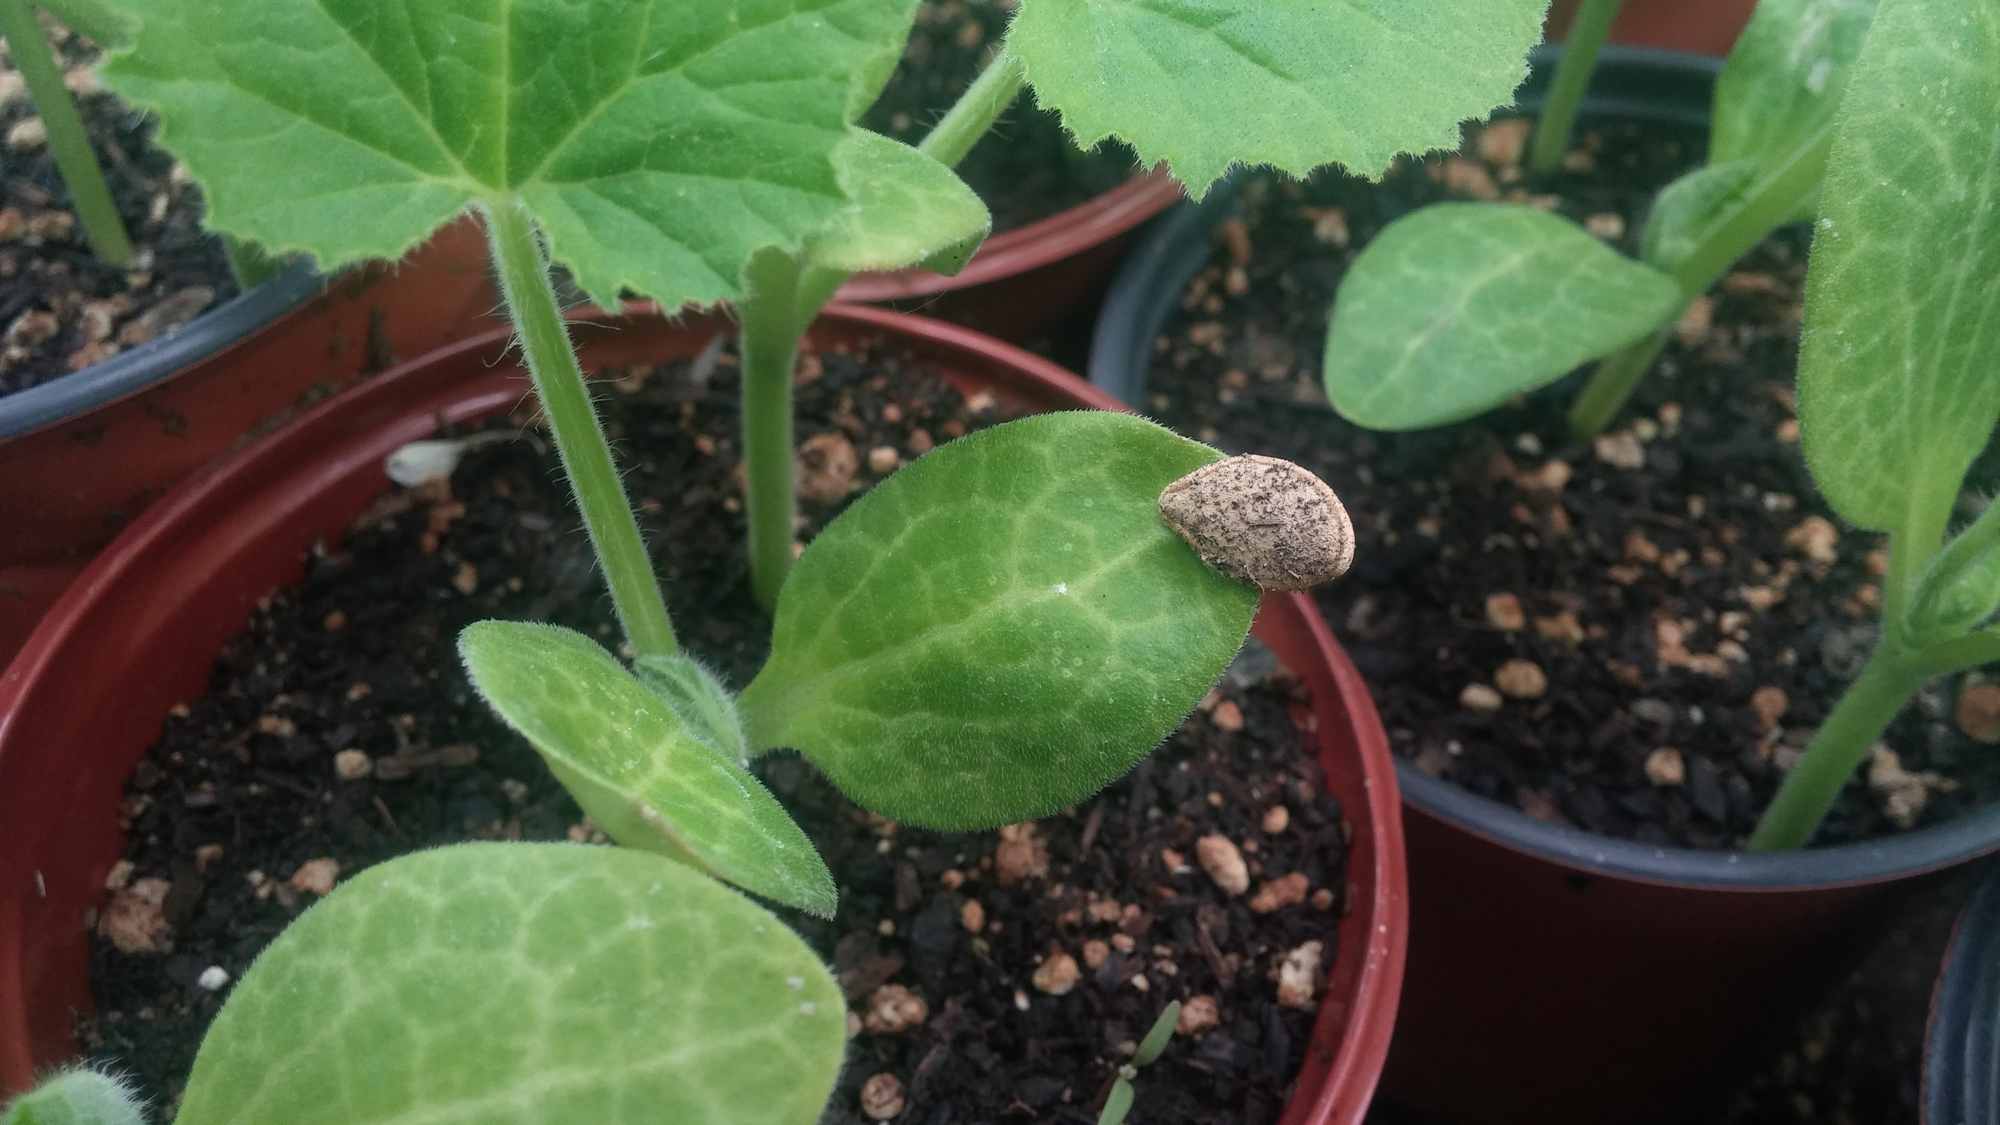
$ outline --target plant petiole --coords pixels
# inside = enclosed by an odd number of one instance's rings
[[[48,143],[80,221],[98,258],[119,268],[131,264],[133,247],[111,194],[101,166],[90,145],[87,129],[65,84],[53,52],[39,24],[31,0],[0,0],[0,38],[4,38],[47,131]]]

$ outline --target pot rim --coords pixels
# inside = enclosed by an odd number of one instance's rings
[[[1994,956],[2000,949],[2000,864],[1989,864],[1978,890],[1956,920],[1934,988],[1924,1045],[1919,1106],[1923,1125],[1988,1125],[2000,1110],[2000,957]],[[1983,1108],[1985,1116],[1976,1120],[1970,1114]]]
[[[843,284],[836,295],[840,302],[878,302],[911,299],[973,288],[1024,274],[1073,257],[1112,240],[1172,207],[1185,197],[1180,185],[1162,170],[1138,174],[1118,186],[1048,217],[989,237],[962,271],[951,276],[920,268],[862,273]]]
[[[1775,853],[1756,853],[1655,846],[1533,820],[1518,810],[1427,775],[1397,757],[1399,783],[1408,806],[1495,844],[1589,875],[1674,887],[1732,892],[1818,891],[1893,881],[1943,869],[2000,849],[2000,806],[1970,814],[1946,824],[1869,841]],[[1185,205],[1166,217],[1146,238],[1115,279],[1093,337],[1089,363],[1090,380],[1126,401],[1144,401],[1144,379],[1154,339],[1161,333],[1182,289],[1209,258],[1208,230],[1234,210],[1239,184],[1233,180],[1199,205]],[[1657,49],[1609,46],[1603,49],[1583,117],[1623,116],[1678,124],[1707,124],[1709,90],[1722,69],[1722,59]],[[1522,109],[1538,107],[1560,47],[1542,47],[1532,55],[1536,70],[1517,97]]]
[[[1352,992],[1330,993],[1321,1003],[1302,1076],[1325,1075],[1321,1082],[1298,1085],[1287,1119],[1321,1125],[1359,1125],[1386,1057],[1400,994],[1407,935],[1406,871],[1397,788],[1386,742],[1364,685],[1307,598],[1267,599],[1259,613],[1305,629],[1341,693],[1358,693],[1353,741],[1367,808],[1368,895],[1332,926],[1343,938],[1336,956],[1357,962]],[[433,350],[317,406],[290,424],[208,465],[150,507],[86,568],[42,619],[27,643],[0,674],[0,755],[10,743],[20,703],[43,681],[61,676],[64,659],[74,646],[86,645],[92,608],[145,570],[148,557],[180,540],[184,523],[207,520],[251,479],[272,480],[337,418],[368,419],[374,427],[429,432],[444,415],[430,408],[482,399],[489,405],[518,401],[519,390],[431,392],[413,424],[410,386],[423,384],[432,367],[488,361],[511,340],[511,329],[499,328]],[[1010,385],[1046,400],[1091,408],[1124,410],[1122,404],[1049,361],[968,329],[878,308],[834,304],[819,321],[834,339],[882,335],[908,343],[924,356],[1002,389]],[[647,306],[632,306],[622,318],[582,309],[572,317],[586,350],[593,340],[644,343],[639,332],[589,331],[592,325],[610,328],[635,315],[665,333],[674,329]],[[13,1076],[25,1051],[24,1006],[0,1013],[8,1025],[0,1064]],[[328,477],[362,461],[350,439],[325,452],[336,467],[320,475]],[[0,992],[9,990],[8,965],[0,964]],[[1338,1032],[1337,1048],[1321,1046],[1326,1034]],[[717,317],[714,330],[727,331],[728,322]],[[0,933],[0,952],[14,953]],[[1297,1096],[1312,1093],[1309,1107]]]
[[[328,280],[308,261],[293,262],[272,278],[151,341],[77,371],[0,398],[0,441],[16,438],[76,418],[165,381],[284,318],[322,291]]]

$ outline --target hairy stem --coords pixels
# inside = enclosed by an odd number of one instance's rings
[[[1591,438],[1602,431],[1623,407],[1665,346],[1670,329],[1661,328],[1600,361],[1584,388],[1570,408],[1569,422],[1572,435],[1580,440]]]
[[[1025,71],[1021,61],[1004,46],[918,146],[920,151],[949,166],[958,164],[986,133],[1019,93],[1025,83]]]
[[[564,469],[610,589],[626,638],[640,656],[670,656],[678,651],[677,641],[638,526],[595,411],[551,283],[547,256],[533,221],[517,203],[507,200],[482,208],[506,301],[541,405],[548,417]]]
[[[1583,0],[1569,29],[1533,140],[1528,167],[1538,176],[1555,172],[1566,155],[1580,104],[1587,89],[1599,53],[1622,4],[1622,0]]]
[[[808,265],[799,257],[767,253],[753,261],[747,276],[749,296],[739,302],[743,433],[749,554],[753,594],[766,609],[773,608],[793,560],[794,489],[792,384],[799,339],[850,274]],[[1025,73],[1020,61],[1003,47],[919,146],[920,151],[947,165],[956,165],[979,140],[1022,89]]]
[[[44,123],[51,151],[71,197],[73,206],[98,257],[115,266],[124,267],[132,261],[133,249],[75,104],[63,82],[54,54],[38,23],[30,0],[0,0],[0,37],[7,40],[12,57]]]
[[[1847,689],[1784,781],[1749,841],[1750,850],[1767,851],[1802,847],[1807,843],[1844,787],[1894,716],[1923,683],[1926,671],[1920,661],[1886,643],[1876,649],[1859,677]]]

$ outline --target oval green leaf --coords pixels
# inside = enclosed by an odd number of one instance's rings
[[[271,944],[237,983],[197,1055],[177,1125],[345,1125],[403,1123],[430,1125],[813,1125],[837,1078],[845,1043],[845,1002],[830,973],[802,940],[760,906],[692,869],[636,850],[561,844],[479,843],[420,852],[367,869],[305,912]]]
[[[850,207],[834,159],[857,113],[871,101],[901,51],[917,0],[828,0],[791,6],[748,0],[458,0],[432,3],[383,3],[378,0],[153,0],[134,48],[107,67],[106,78],[122,95],[161,114],[161,138],[203,184],[211,225],[279,253],[305,251],[329,267],[360,259],[396,259],[469,203],[526,204],[549,237],[552,255],[598,303],[612,306],[628,287],[671,307],[741,297],[744,266],[763,247],[798,250],[808,236]]]
[[[1522,205],[1448,203],[1422,208],[1391,223],[1354,259],[1336,294],[1322,369],[1333,407],[1356,424],[1383,430],[1410,430],[1446,424],[1481,413],[1514,395],[1548,384],[1586,362],[1640,339],[1677,314],[1679,289],[1665,274],[1624,257],[1565,219]]]
[[[1234,164],[1269,164],[1298,176],[1331,162],[1373,179],[1400,153],[1457,147],[1461,124],[1507,103],[1526,75],[1526,52],[1540,39],[1547,0],[1373,0],[1333,3],[1322,0],[1022,0],[1007,42],[1022,59],[1040,105],[1060,111],[1066,125],[1086,149],[1113,135],[1131,144],[1147,167],[1164,159],[1197,200]]]
[[[754,748],[797,747],[858,804],[900,821],[949,829],[990,827],[1051,813],[1119,777],[1172,731],[1214,683],[1246,638],[1258,592],[1208,569],[1158,516],[1160,489],[1221,454],[1133,416],[1077,411],[1018,420],[951,442],[905,468],[853,504],[811,544],[782,588],[771,659],[740,699]]]
[[[823,917],[832,917],[837,895],[831,875],[809,839],[771,794],[727,752],[715,746],[599,645],[578,633],[550,625],[484,621],[465,628],[458,646],[475,688],[510,726],[527,738],[586,812],[617,842],[691,863],[730,883]]]
[[[1907,533],[1903,548],[1929,554],[1942,536],[1965,472],[1992,435],[2000,399],[2000,150],[2000,7],[1949,0],[1883,0],[1839,111],[1809,268],[1799,378],[1803,452],[1822,492],[1841,516],[1864,528]]]
[[[1641,258],[1661,270],[1671,270],[1697,252],[1719,228],[1737,213],[1758,179],[1762,166],[1754,160],[1741,160],[1702,167],[1671,181],[1654,200],[1641,239]]]
[[[0,1110],[0,1125],[144,1125],[142,1103],[120,1080],[91,1070],[78,1069],[61,1072],[48,1078]]]

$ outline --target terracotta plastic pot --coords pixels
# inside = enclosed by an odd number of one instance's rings
[[[1923,1125],[2000,1125],[2000,866],[1994,866],[1956,924],[1934,992],[1924,1052],[1921,1107]]]
[[[1611,43],[1672,50],[1722,57],[1726,56],[1753,12],[1756,0],[1625,0],[1609,34]],[[1579,0],[1554,0],[1547,21],[1547,37],[1551,42],[1563,40],[1579,6]]]
[[[2000,808],[1936,828],[1863,844],[1772,855],[1746,855],[1650,847],[1544,824],[1398,762],[1412,872],[1410,962],[1397,1041],[1385,1077],[1385,1099],[1453,1123],[1642,1121],[1699,1101],[1716,1089],[1753,1035],[1793,1014],[1846,967],[1857,945],[1926,875],[2000,849]],[[1210,250],[1210,230],[1233,206],[1226,197],[1168,216],[1127,264],[1107,301],[1089,364],[1093,381],[1127,401],[1143,402],[1153,343]],[[1714,59],[1607,48],[1582,115],[1705,126],[1716,65]],[[1554,55],[1543,51],[1519,104],[1534,109]]]
[[[469,220],[447,227],[403,262],[326,278],[300,266],[167,335],[76,374],[0,399],[0,583],[0,659],[13,652],[68,579],[129,520],[178,479],[291,412],[396,362],[487,328],[499,300],[490,281],[482,231]]]
[[[1181,188],[1162,171],[1129,180],[1115,189],[1049,217],[989,238],[964,270],[951,277],[919,269],[859,275],[837,293],[843,301],[885,303],[962,323],[1009,341],[1024,343],[1085,331],[1103,293],[1139,226],[1185,198]]]
[[[389,484],[381,468],[388,453],[445,425],[502,413],[518,404],[528,385],[517,367],[499,364],[508,340],[503,330],[441,349],[339,396],[183,483],[125,530],[65,593],[0,679],[0,1091],[20,1088],[35,1071],[72,1055],[71,1017],[88,1006],[85,915],[100,899],[105,873],[122,851],[117,814],[124,780],[160,730],[168,708],[203,691],[213,659],[266,593],[298,577],[312,544],[339,535]],[[1359,1125],[1387,1051],[1400,989],[1406,931],[1404,860],[1396,784],[1379,719],[1356,673],[1307,600],[1296,595],[1266,599],[1256,632],[1310,689],[1316,751],[1353,830],[1346,915],[1337,922],[1335,965],[1286,1125]],[[1024,408],[1117,407],[1108,397],[1052,364],[964,329],[875,309],[834,306],[812,332],[817,345],[887,337],[969,389],[987,389]],[[699,316],[674,323],[637,313],[580,325],[576,333],[587,368],[694,354],[726,324]]]

